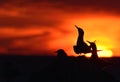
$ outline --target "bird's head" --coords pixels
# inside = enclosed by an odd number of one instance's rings
[[[67,56],[66,52],[62,49],[58,49],[56,52],[58,57],[66,57]]]
[[[75,26],[77,29],[79,33],[84,33],[83,29],[79,27],[76,25]]]
[[[59,49],[55,52],[57,53],[64,52],[64,50],[63,49]]]

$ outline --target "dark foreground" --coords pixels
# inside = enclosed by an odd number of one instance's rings
[[[48,56],[0,56],[0,82],[120,82],[120,58],[105,58],[100,60],[104,60],[105,62],[109,62],[109,65],[104,66],[100,66],[99,62],[98,64],[92,62],[88,59],[83,56],[79,57],[74,57],[62,58],[62,59],[60,58]]]

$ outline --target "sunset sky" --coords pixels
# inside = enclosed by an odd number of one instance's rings
[[[54,54],[54,52],[58,49],[64,49],[68,54],[69,55],[76,55],[73,51],[73,47],[76,43],[77,37],[77,30],[74,25],[76,25],[84,29],[85,33],[84,41],[85,40],[93,41],[96,40],[96,42],[98,49],[107,50],[113,53],[113,56],[120,56],[120,34],[120,5],[120,0],[2,0],[4,1],[0,1],[0,53],[3,54],[20,54],[25,55],[34,54]]]

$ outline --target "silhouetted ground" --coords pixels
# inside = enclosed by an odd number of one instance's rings
[[[98,66],[93,63],[91,63],[88,59],[83,56],[77,57],[71,57],[63,59],[60,59],[56,57],[48,56],[11,56],[0,56],[0,82],[118,82],[120,75],[120,57],[119,59],[115,58],[107,59],[102,59],[108,62],[112,63],[112,65],[107,66],[103,68],[99,68],[99,66]]]

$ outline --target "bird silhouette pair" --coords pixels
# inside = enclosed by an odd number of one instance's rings
[[[97,48],[94,40],[94,42],[86,41],[91,45],[87,45],[87,44],[84,40],[84,33],[83,29],[75,25],[76,29],[77,27],[78,32],[78,36],[76,45],[73,46],[73,49],[76,54],[79,54],[84,53],[82,54],[91,53],[92,52],[93,54],[93,50],[95,54],[97,51],[101,51],[102,50],[97,50]]]
[[[80,54],[84,53],[82,54],[91,53],[96,53],[97,56],[97,51],[101,51],[102,50],[97,50],[97,48],[94,40],[93,42],[87,41],[90,45],[87,44],[84,40],[84,33],[83,29],[75,25],[76,29],[77,27],[78,32],[78,36],[77,40],[76,45],[73,46],[73,49],[76,54]],[[63,51],[65,50],[60,49],[56,52],[61,53],[65,53]]]

